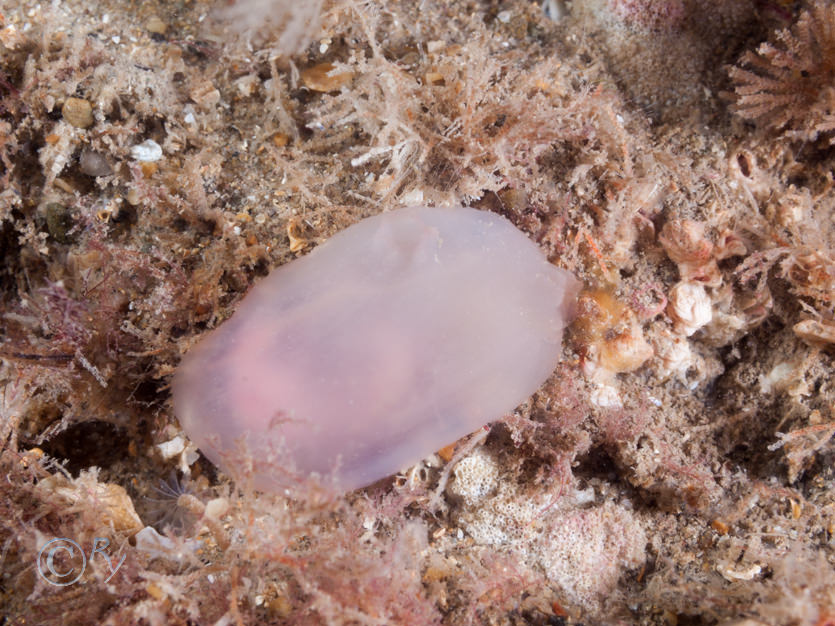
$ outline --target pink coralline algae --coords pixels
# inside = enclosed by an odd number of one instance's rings
[[[562,331],[570,317],[579,285],[572,275],[548,262],[536,245],[502,216],[473,209],[411,207],[368,218],[344,230],[307,255],[275,270],[248,294],[233,317],[188,352],[173,381],[173,405],[185,431],[209,459],[239,477],[241,453],[253,461],[249,475],[255,488],[273,491],[315,473],[347,490],[365,486],[418,462],[427,455],[511,411],[537,389],[552,372],[560,356]]]

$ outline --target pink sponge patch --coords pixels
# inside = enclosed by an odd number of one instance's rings
[[[502,216],[473,209],[411,207],[368,218],[336,235],[305,257],[278,268],[248,294],[233,317],[205,338],[186,356],[173,381],[174,408],[186,432],[210,460],[239,476],[233,452],[245,449],[254,461],[251,477],[258,489],[278,490],[290,480],[314,474],[332,477],[343,490],[365,486],[411,465],[440,448],[513,410],[543,383],[558,362],[561,340],[579,285],[569,273],[550,264],[536,245]]]

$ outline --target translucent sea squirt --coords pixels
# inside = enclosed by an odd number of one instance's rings
[[[560,359],[562,331],[569,320],[579,286],[571,274],[550,264],[536,245],[502,216],[469,208],[410,207],[367,218],[339,233],[307,255],[276,269],[244,298],[235,314],[190,350],[172,380],[174,409],[185,431],[210,460],[240,477],[239,456],[243,450],[254,463],[249,477],[257,489],[274,491],[314,473],[333,478],[342,490],[360,488],[416,463],[429,454],[513,410],[544,382]]]

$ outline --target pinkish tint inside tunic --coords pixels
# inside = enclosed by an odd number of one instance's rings
[[[365,486],[413,464],[442,447],[515,409],[545,381],[559,360],[562,337],[579,285],[569,273],[549,263],[537,246],[503,217],[474,209],[410,207],[370,217],[342,231],[304,257],[279,267],[251,290],[232,317],[204,338],[186,355],[173,380],[173,405],[184,429],[207,457],[238,478],[252,478],[257,488],[274,491],[313,473],[332,478],[345,491]],[[243,476],[240,451],[245,450],[255,461],[251,476]]]

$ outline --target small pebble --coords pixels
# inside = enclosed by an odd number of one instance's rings
[[[145,25],[146,30],[150,33],[158,35],[164,35],[167,30],[167,25],[162,19],[155,15],[152,15],[147,21]]]
[[[55,241],[65,244],[71,242],[67,232],[73,227],[73,220],[67,207],[60,203],[53,202],[46,205],[45,209],[47,229],[50,235]]]
[[[154,162],[149,162],[141,162],[140,167],[143,175],[146,179],[152,177],[159,170],[158,165]]]
[[[249,97],[255,94],[258,88],[260,82],[257,75],[253,74],[249,74],[238,79],[235,82],[241,96],[245,97]]]
[[[193,102],[205,110],[214,106],[220,102],[221,98],[220,91],[214,86],[212,82],[208,80],[204,80],[194,86],[189,92],[189,96]]]
[[[62,114],[65,120],[74,127],[81,128],[87,128],[93,125],[94,121],[92,110],[92,106],[89,101],[79,98],[71,97],[66,100],[62,108]]]

